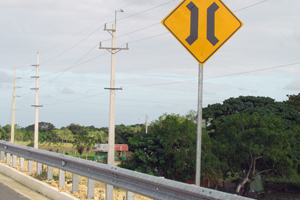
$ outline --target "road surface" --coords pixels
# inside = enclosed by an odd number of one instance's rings
[[[5,176],[4,174],[0,173],[0,200],[48,200],[50,199],[36,192],[17,182],[9,177]]]

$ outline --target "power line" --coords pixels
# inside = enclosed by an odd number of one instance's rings
[[[79,32],[67,39],[53,46],[39,52],[43,52],[51,49],[64,43],[75,37],[85,31],[89,29],[97,24],[101,22],[108,17],[113,14],[115,13],[113,12],[112,12],[100,20],[91,25],[83,30]],[[140,1],[141,0],[137,0],[139,1],[136,1],[122,8],[130,7],[128,6],[130,6]],[[97,31],[98,30],[100,29],[97,29],[97,30],[93,32],[93,33]]]
[[[106,91],[101,93],[100,93],[86,97],[77,99],[75,100],[66,101],[57,103],[47,104],[42,104],[45,105],[55,105],[62,104],[66,103],[75,102],[79,100],[81,100],[90,98],[103,94],[108,92]]]
[[[249,8],[257,5],[265,2],[269,0],[265,0],[260,2],[259,2],[248,6],[234,11],[235,12],[236,12]]]
[[[43,87],[51,82],[57,78],[70,69],[76,65],[76,63],[77,63],[85,57],[93,50],[98,46],[98,44],[92,48],[83,56],[72,65],[63,71],[58,75],[54,78],[49,81],[47,81],[49,82],[45,84],[40,87],[40,88]]]
[[[149,11],[160,7],[173,2],[178,0],[171,0],[173,1],[169,1],[165,3],[159,5],[143,11],[130,15],[119,19],[116,21],[120,21],[134,16],[144,13]],[[107,22],[110,23],[115,21],[109,21],[111,22]]]
[[[261,69],[242,72],[231,74],[223,75],[219,76],[211,77],[204,78],[204,80],[208,79],[212,79],[221,78],[225,77],[238,75],[251,73],[255,72],[264,71],[272,69],[280,68],[289,66],[296,65],[300,64],[300,62],[295,62],[297,63],[292,63],[278,66]],[[163,83],[151,84],[135,86],[127,86],[127,88],[136,87],[143,87],[154,86],[161,85],[176,84],[186,82],[191,82],[198,81],[198,79],[190,79],[192,80],[178,81]],[[126,85],[125,87],[122,88],[126,88]]]
[[[71,47],[58,55],[40,64],[41,65],[42,65],[51,61],[64,54],[69,51],[75,47],[88,38],[104,26],[103,24],[102,26],[95,31],[90,34],[86,37]]]

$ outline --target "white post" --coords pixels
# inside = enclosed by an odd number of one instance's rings
[[[115,88],[115,48],[115,24],[113,24],[112,35],[112,41],[111,60],[111,68],[110,91],[110,99],[109,118],[109,129],[108,148],[108,159],[107,164],[112,165],[114,165],[114,154],[115,134]]]
[[[115,24],[113,24],[113,27],[111,32],[112,36],[112,41],[111,60],[111,67],[110,92],[110,99],[109,118],[109,122],[108,149],[108,153],[107,164],[109,165],[113,165],[114,167],[114,156],[115,152],[114,148],[115,144],[115,88],[115,48],[115,33],[116,29],[115,28]],[[107,185],[106,190],[107,196],[106,194],[106,199],[111,200],[113,199],[113,186],[109,185]]]
[[[17,68],[15,68],[14,75],[14,82],[13,97],[12,113],[11,129],[11,143],[14,143],[14,132],[15,116],[15,105],[16,89],[16,72]]]
[[[28,171],[29,173],[33,173],[33,161],[32,160],[28,160]]]
[[[116,48],[115,45],[116,20],[116,16],[117,12],[123,12],[123,10],[119,10],[121,11],[115,11],[115,24],[112,25],[112,29],[107,29],[105,24],[105,26],[104,30],[109,31],[112,36],[112,46],[110,47],[102,47],[100,42],[100,46],[99,49],[106,49],[111,52],[111,71],[110,88],[104,88],[110,90],[110,97],[109,118],[109,125],[108,144],[108,149],[107,164],[109,165],[113,165],[114,167],[114,157],[115,153],[114,149],[115,145],[115,92],[116,90],[120,90],[123,88],[115,88],[115,54],[120,51],[123,50],[128,50],[128,46],[125,48]],[[111,185],[106,185],[106,199],[108,200],[112,200],[113,198],[113,186]]]
[[[12,155],[12,166],[15,167],[17,166],[17,156],[16,155]]]
[[[6,163],[9,164],[11,163],[11,154],[7,152],[6,153]]]
[[[79,184],[79,175],[73,173],[72,176],[72,193],[77,192],[78,192]]]
[[[199,64],[199,68],[198,87],[198,107],[197,130],[197,142],[196,161],[196,174],[195,181],[197,186],[200,186],[201,170],[201,154],[202,136],[202,105],[203,87],[203,66]]]
[[[135,194],[129,191],[126,191],[126,200],[134,200],[135,198]]]
[[[23,169],[25,168],[24,158],[23,157],[19,157],[19,167]]]
[[[47,168],[47,180],[53,180],[53,167],[48,165]]]
[[[38,101],[39,89],[39,54],[37,51],[37,62],[35,66],[36,66],[36,86],[35,91],[36,89],[35,110],[35,120],[34,137],[34,148],[38,149],[38,113],[39,115],[38,111],[39,99]]]
[[[148,125],[148,116],[146,114],[146,125],[145,123],[146,127],[145,125],[146,131],[144,132],[148,133],[148,129],[147,131]]]
[[[3,161],[5,156],[4,157],[5,152],[3,151],[1,151],[0,157],[0,161]]]
[[[61,169],[59,169],[59,183],[58,187],[63,187],[65,184],[65,171]]]
[[[87,188],[88,186],[87,191],[87,199],[94,199],[94,192],[95,186],[94,188],[95,182],[93,179],[88,179],[88,181]]]

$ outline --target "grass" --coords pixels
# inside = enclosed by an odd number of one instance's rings
[[[79,157],[79,154],[75,147],[70,143],[39,143],[39,149],[50,151],[67,155],[75,157]],[[90,150],[87,155],[87,159],[90,160],[94,160],[94,152],[91,150]],[[17,141],[14,143],[21,145],[27,146],[30,142]],[[80,158],[85,159],[86,159],[86,151],[84,151]]]

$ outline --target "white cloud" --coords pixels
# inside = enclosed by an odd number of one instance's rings
[[[300,91],[300,81],[298,80],[294,81],[296,80],[293,81],[286,85],[283,89],[286,90],[296,90]]]

